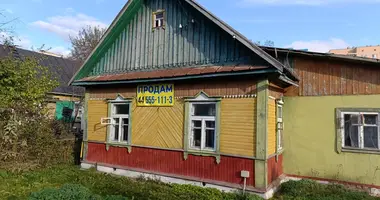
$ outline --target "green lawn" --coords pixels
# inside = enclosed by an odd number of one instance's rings
[[[69,193],[70,198],[79,199],[74,195],[81,195],[86,196],[86,199],[95,199],[91,195],[96,195],[98,199],[114,199],[159,200],[194,200],[198,199],[203,200],[217,200],[221,199],[232,200],[257,200],[261,198],[253,195],[245,196],[240,194],[226,193],[221,192],[215,189],[203,188],[188,185],[166,184],[157,181],[141,179],[137,180],[99,173],[93,170],[82,170],[73,166],[62,166],[22,173],[11,173],[0,170],[0,199],[57,199],[57,193],[64,192]],[[350,191],[340,186],[334,185],[323,185],[308,181],[301,181],[297,182],[291,181],[282,185],[280,193],[273,199],[322,200],[360,200],[358,199],[372,200],[377,199],[364,193]],[[42,195],[50,195],[50,198],[35,198]],[[67,199],[69,198],[60,194],[62,198]],[[109,197],[109,195],[119,195],[115,196]],[[59,190],[53,188],[61,188]],[[83,190],[76,188],[84,188]]]

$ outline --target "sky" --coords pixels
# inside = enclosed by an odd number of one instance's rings
[[[276,47],[280,47],[300,49],[308,49],[309,51],[326,52],[331,49],[371,45],[380,45],[380,0],[196,0],[200,4],[247,37],[253,41],[261,41],[272,40]],[[0,0],[0,23],[10,21],[5,27],[10,33],[0,32],[0,39],[12,34],[16,44],[23,48],[30,49],[37,49],[43,45],[52,52],[67,56],[71,48],[69,38],[76,35],[81,28],[88,25],[106,28],[128,0],[6,0]]]

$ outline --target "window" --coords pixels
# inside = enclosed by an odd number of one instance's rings
[[[341,127],[342,147],[352,149],[352,148],[359,149],[370,149],[379,150],[379,141],[380,137],[379,132],[379,112],[341,112]]]
[[[277,115],[277,148],[278,150],[282,150],[283,148],[283,103],[280,99],[280,101],[277,101],[276,115]]]
[[[157,28],[164,27],[164,16],[165,12],[163,10],[159,10],[159,11],[153,13],[153,28]]]
[[[190,115],[190,139],[189,143],[191,149],[215,151],[216,147],[216,102],[191,102],[190,105],[191,112]]]
[[[127,143],[129,140],[129,135],[130,111],[130,104],[128,103],[111,103],[111,115],[109,119],[111,121],[109,131],[110,129],[109,140],[109,141],[119,143]]]

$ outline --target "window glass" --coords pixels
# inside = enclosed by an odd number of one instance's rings
[[[379,148],[378,141],[378,127],[364,127],[364,147],[367,148],[374,148],[378,149]]]
[[[359,127],[355,125],[353,125],[353,122],[356,123],[358,118],[355,115],[353,118],[353,115],[345,115],[345,121],[344,132],[345,134],[344,143],[346,147],[359,147]]]
[[[206,142],[205,146],[206,148],[210,148],[214,149],[215,147],[215,130],[209,129],[207,129],[206,132]]]
[[[216,114],[216,104],[214,103],[212,104],[193,104],[193,116],[215,116]]]
[[[128,127],[129,119],[125,118],[123,118],[122,121],[122,128],[121,126],[122,130],[122,137],[123,135],[122,140],[124,141],[128,141]]]
[[[364,115],[364,123],[368,125],[376,125],[377,123],[378,115]]]
[[[201,146],[201,141],[202,129],[194,128],[193,129],[193,142],[192,146],[198,148],[202,147]]]
[[[202,128],[202,121],[197,120],[193,120],[192,123],[192,127],[195,128]]]
[[[129,113],[129,104],[116,104],[115,107],[115,114],[120,115],[128,115]]]
[[[115,121],[114,130],[115,131],[114,134],[114,140],[117,141],[119,140],[119,118],[115,118],[114,121]]]
[[[164,16],[163,12],[158,12],[160,13],[156,13],[156,20],[161,19],[163,19]]]
[[[215,128],[215,121],[206,121],[206,128]]]

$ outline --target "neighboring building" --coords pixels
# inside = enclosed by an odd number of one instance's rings
[[[372,58],[376,59],[380,59],[380,45],[378,46],[369,46],[357,47],[342,49],[338,49],[330,50],[329,53],[337,54],[342,55],[347,55],[361,57]]]
[[[12,55],[21,59],[24,57],[33,57],[39,60],[41,66],[48,67],[50,72],[54,74],[58,78],[59,86],[52,91],[48,93],[48,108],[51,116],[54,116],[59,119],[62,119],[62,114],[64,107],[68,107],[71,109],[75,109],[75,102],[80,102],[80,100],[84,95],[84,87],[70,86],[68,84],[70,80],[79,68],[81,63],[67,59],[58,56],[50,53],[44,52],[40,53],[19,48],[0,45],[0,57],[6,57]]]
[[[283,122],[284,120],[284,172],[289,176],[303,178],[308,178],[360,185],[366,187],[380,189],[380,176],[378,166],[380,159],[380,132],[380,60],[328,54],[298,51],[285,49],[263,48],[269,53],[290,64],[300,79],[299,87],[290,87],[285,89]]]
[[[380,88],[380,64],[377,60],[353,57],[257,46],[192,0],[130,0],[118,15],[98,45],[71,81],[72,85],[86,87],[85,104],[85,124],[82,168],[96,166],[97,170],[115,174],[136,177],[141,175],[159,178],[163,181],[194,184],[225,189],[245,189],[269,198],[284,175],[350,181],[356,183],[380,185],[380,178],[371,178],[370,174],[378,169],[368,159],[378,162],[380,157],[375,148],[367,149],[368,143],[355,147],[355,141],[348,142],[344,128],[340,125],[342,117],[335,119],[336,113],[342,113],[343,118],[365,114],[371,117],[364,123],[347,124],[347,131],[355,135],[351,126],[360,127],[361,134],[366,134],[368,124],[375,139],[374,113],[379,113]],[[339,142],[342,134],[345,139],[344,147]],[[359,179],[354,181],[355,169]],[[341,172],[347,166],[347,171]]]

